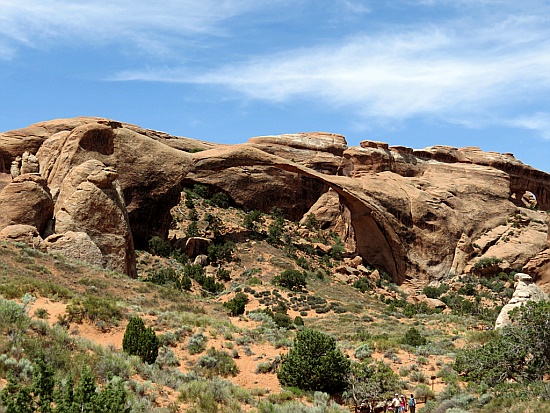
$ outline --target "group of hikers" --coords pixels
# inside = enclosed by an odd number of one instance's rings
[[[412,393],[408,401],[404,395],[400,395],[396,393],[389,406],[388,411],[399,413],[406,412],[415,413],[416,409],[416,401]]]

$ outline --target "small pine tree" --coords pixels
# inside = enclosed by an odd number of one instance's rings
[[[33,399],[30,388],[19,383],[17,378],[11,373],[8,376],[8,383],[2,390],[0,393],[0,399],[1,403],[5,408],[5,413],[34,413]]]
[[[237,292],[234,298],[223,304],[223,305],[229,312],[229,316],[235,316],[243,314],[245,310],[245,307],[249,300],[248,299],[247,295],[241,292]]]
[[[123,339],[123,350],[131,355],[138,355],[145,362],[149,364],[154,363],[158,355],[159,342],[158,338],[151,327],[146,328],[144,322],[140,317],[135,316],[130,319],[129,325],[128,323]]]
[[[307,328],[297,333],[294,343],[288,354],[282,356],[280,368],[277,372],[277,377],[282,386],[291,386],[306,390],[323,391],[331,393],[342,391],[346,385],[346,378],[350,369],[350,361],[336,346],[336,339],[322,332]]]
[[[414,327],[410,327],[406,333],[404,338],[402,339],[402,343],[414,347],[424,345],[427,343],[427,339],[421,335],[419,331],[415,328]]]
[[[53,400],[54,386],[54,371],[51,365],[47,364],[43,354],[37,360],[33,372],[33,382],[31,388],[35,399],[36,407],[36,411],[42,413],[48,413],[52,411],[51,406]]]
[[[76,404],[77,412],[92,413],[96,413],[96,397],[97,397],[95,380],[91,372],[88,368],[82,370],[79,382],[74,391],[74,401],[73,408]]]

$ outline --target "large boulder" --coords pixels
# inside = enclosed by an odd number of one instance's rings
[[[0,220],[0,229],[17,224],[34,226],[41,233],[45,228],[48,220],[52,218],[54,208],[54,204],[45,180],[38,175],[30,174],[24,174],[18,176],[0,191]]]
[[[535,301],[548,300],[548,296],[536,285],[528,274],[518,273],[513,277],[517,283],[515,290],[511,299],[502,309],[495,323],[495,328],[501,328],[509,324],[510,324],[509,312],[516,308],[520,307],[528,301]]]
[[[36,227],[29,225],[17,224],[8,226],[0,230],[0,240],[14,242],[22,242],[34,248],[42,249],[43,241]]]
[[[70,259],[82,261],[101,267],[105,266],[105,259],[102,252],[87,233],[83,232],[78,232],[68,231],[62,234],[53,234],[46,238],[42,243],[41,248],[49,253],[55,253]]]
[[[97,160],[88,160],[70,170],[62,183],[55,207],[55,234],[62,234],[70,232],[85,232],[101,252],[103,259],[102,266],[136,277],[135,254],[131,232],[122,191],[117,181],[118,174],[111,168],[106,166]],[[85,257],[89,243],[81,242],[83,250],[77,254]],[[94,253],[92,261],[97,261]]]

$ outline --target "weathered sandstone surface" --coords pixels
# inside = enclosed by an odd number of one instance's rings
[[[501,328],[511,323],[509,315],[510,311],[523,305],[528,301],[535,301],[548,300],[548,295],[545,294],[540,287],[535,284],[529,275],[522,273],[517,273],[514,277],[516,284],[515,290],[513,295],[509,302],[503,307],[495,323],[495,328]]]
[[[475,270],[491,271],[510,270],[525,266],[537,280],[548,276],[548,215],[544,211],[550,209],[550,175],[525,165],[511,155],[482,151],[477,148],[431,147],[419,150],[366,140],[358,147],[348,147],[344,136],[320,132],[256,137],[241,145],[220,145],[174,136],[102,118],[74,118],[38,123],[27,128],[0,134],[0,221],[2,226],[29,225],[36,228],[42,239],[55,236],[43,244],[63,246],[60,235],[70,238],[76,233],[87,234],[89,238],[80,238],[79,245],[95,245],[101,253],[101,265],[135,276],[134,247],[145,248],[152,235],[167,236],[171,220],[170,209],[177,204],[182,188],[200,183],[227,194],[235,204],[268,212],[274,207],[281,208],[289,219],[298,220],[313,212],[323,227],[333,229],[341,235],[349,252],[362,257],[364,262],[387,272],[399,283],[409,279],[428,281]],[[40,174],[25,174],[12,179],[12,165],[22,161],[25,152],[37,158]],[[485,258],[499,258],[499,262],[486,269],[478,263]],[[98,261],[97,250],[93,251],[88,261]],[[30,216],[17,211],[34,211]],[[23,193],[16,186],[28,186]]]

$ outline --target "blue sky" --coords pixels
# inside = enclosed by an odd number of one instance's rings
[[[550,3],[546,0],[185,0],[142,0],[0,0],[0,131],[23,127],[39,121],[72,116],[103,116],[174,134],[213,142],[240,143],[253,136],[311,131],[324,131],[343,134],[351,147],[366,139],[419,148],[433,145],[478,146],[485,150],[514,153],[523,162],[550,173]]]

